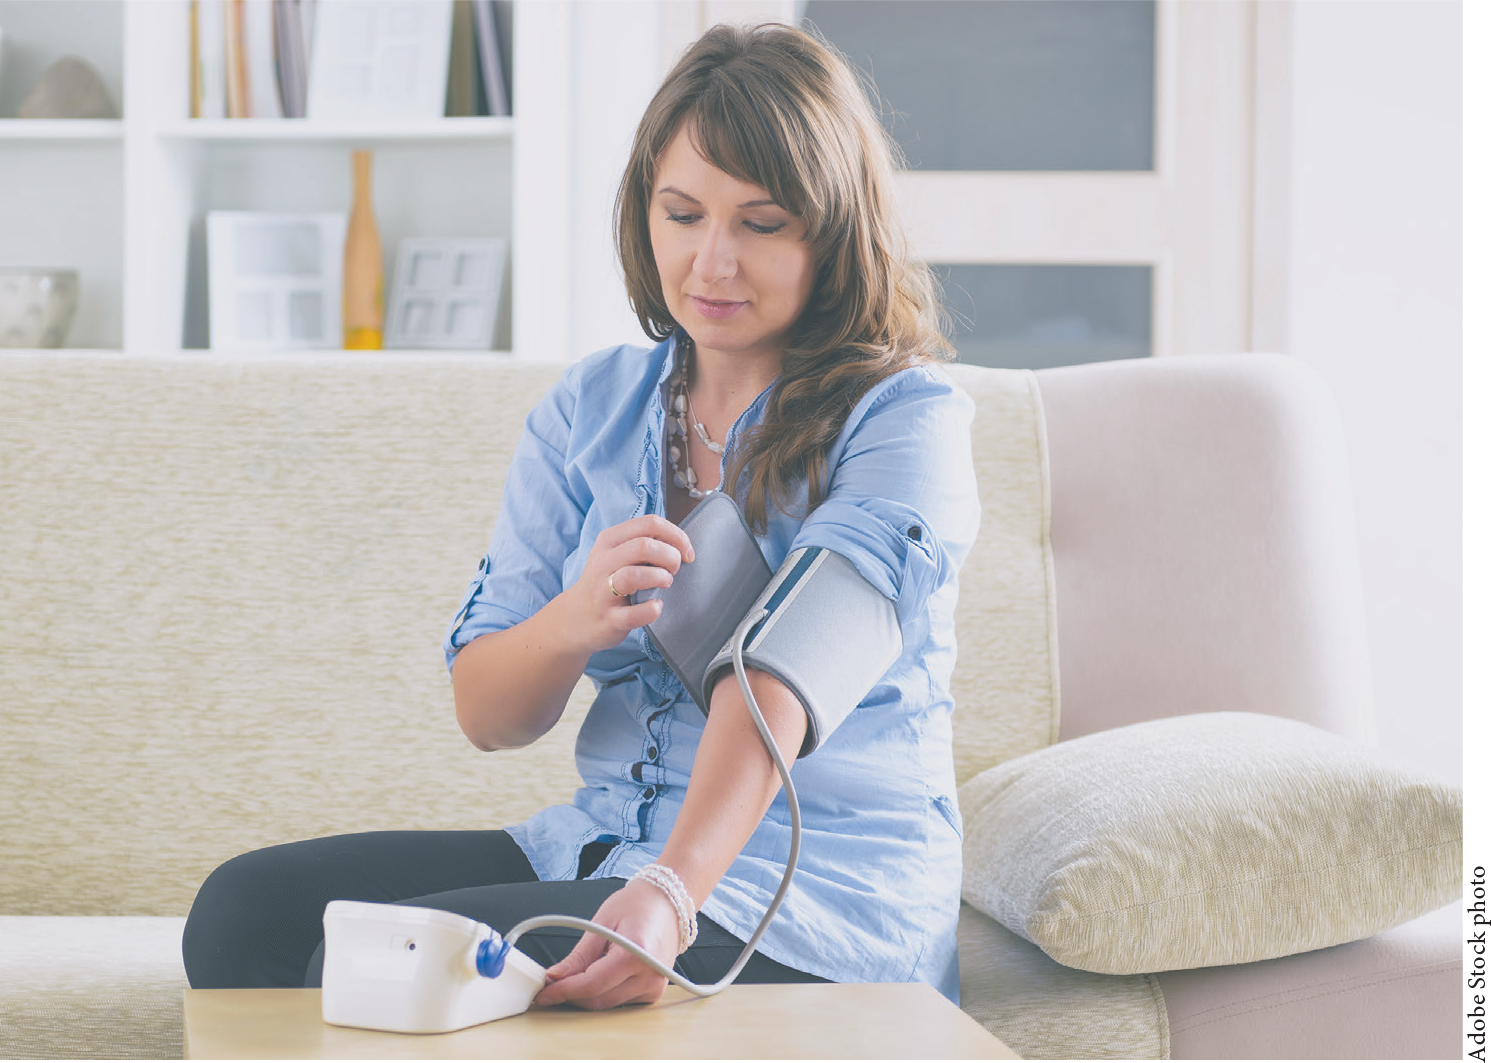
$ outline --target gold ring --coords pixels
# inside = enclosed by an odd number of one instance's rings
[[[608,584],[611,594],[617,597],[624,597],[624,595],[615,588],[614,581],[614,573],[608,577]]]

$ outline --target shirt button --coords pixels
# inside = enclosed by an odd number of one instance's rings
[[[647,751],[647,755],[649,759],[655,760],[658,755],[658,748],[655,746],[650,746]]]
[[[913,524],[908,529],[907,534],[910,539],[914,541],[920,541],[922,537],[922,528],[918,525]]]
[[[656,796],[656,791],[654,787],[650,786],[644,790],[642,795],[645,800],[650,800]]]

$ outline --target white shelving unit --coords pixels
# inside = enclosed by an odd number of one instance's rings
[[[104,143],[123,141],[123,123],[117,120],[43,120],[21,121],[0,122],[0,142],[45,144],[51,142],[91,142]]]
[[[177,123],[164,123],[158,127],[157,134],[167,140],[214,142],[275,142],[320,141],[337,144],[366,142],[371,134],[366,124],[341,122],[333,123],[308,120],[223,119],[219,120],[187,120]],[[511,139],[514,120],[510,117],[453,117],[442,119],[438,124],[414,123],[380,124],[372,135],[382,142],[432,143],[485,142]],[[67,123],[47,123],[60,126]]]
[[[123,53],[119,42],[123,21],[122,3],[97,0],[60,4],[34,0],[0,0],[0,31],[5,35],[0,52],[0,265],[78,269],[83,295],[67,341],[74,346],[117,348],[122,345],[123,193],[124,121],[54,121],[14,119],[17,108],[48,65],[67,53],[86,58],[99,72],[116,106],[121,102]]]
[[[0,28],[33,59],[80,53],[103,72],[124,111],[119,121],[29,121],[0,117],[0,265],[76,266],[83,272],[80,311],[68,344],[148,355],[207,347],[205,217],[210,210],[317,211],[347,210],[351,195],[350,151],[372,149],[374,204],[389,278],[401,237],[505,237],[510,255],[495,347],[501,351],[563,359],[573,356],[543,324],[564,318],[569,289],[536,279],[568,268],[569,241],[541,220],[543,212],[516,208],[522,198],[567,203],[571,5],[513,0],[513,118],[444,118],[426,123],[324,123],[305,120],[194,120],[189,117],[189,5],[187,0],[0,0]],[[26,33],[46,40],[17,40]]]

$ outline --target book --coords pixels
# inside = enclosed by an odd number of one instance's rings
[[[200,49],[197,0],[189,0],[189,66],[190,76],[189,99],[189,118],[200,118],[201,98],[201,82]],[[3,55],[3,35],[0,35],[0,55]]]
[[[248,84],[249,116],[256,118],[283,118],[284,114],[275,67],[275,47],[273,0],[243,0],[243,33],[242,40]]]
[[[195,23],[196,39],[194,53],[196,72],[193,80],[197,91],[196,106],[192,116],[210,120],[227,118],[227,99],[225,23],[225,0],[193,0],[196,17]]]
[[[244,0],[224,0],[224,56],[226,115],[230,118],[245,118],[251,115],[243,41],[244,29]]]
[[[301,0],[273,0],[274,54],[276,76],[284,117],[291,118],[304,118],[306,110],[307,66],[307,53],[304,37],[304,22],[301,11]]]
[[[307,70],[307,84],[309,81],[309,67],[314,41],[317,6],[320,0],[299,0],[299,12],[302,26],[301,33]]]
[[[485,103],[484,113],[496,116],[505,116],[511,113],[507,88],[505,66],[503,62],[496,0],[472,0],[481,78],[480,85]]]
[[[480,113],[477,108],[478,63],[476,53],[474,18],[471,0],[454,0],[452,12],[452,24],[446,110],[446,116],[457,117],[474,116]]]

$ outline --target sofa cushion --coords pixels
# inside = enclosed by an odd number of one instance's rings
[[[179,947],[184,919],[164,917],[0,917],[0,1059],[35,1058],[169,1059],[182,1057],[182,994],[187,985]]]
[[[986,771],[959,790],[966,824],[964,899],[1069,966],[1109,974],[1153,972],[1255,961],[1357,940],[1442,906],[1458,894],[1462,856],[1461,790],[1388,763],[1364,747],[1301,722],[1250,713],[1209,713],[1144,722],[1064,742]]]
[[[1036,947],[965,903],[960,913],[958,931],[962,1009],[1024,1059],[1165,1059],[1171,1054],[1165,1001],[1156,975],[1115,976],[1091,973],[1060,965]]]

